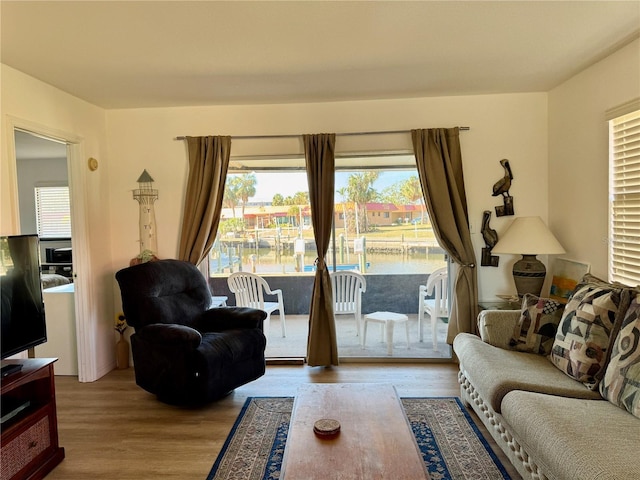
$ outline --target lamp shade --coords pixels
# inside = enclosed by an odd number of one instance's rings
[[[536,259],[537,254],[561,254],[566,252],[544,223],[540,217],[518,217],[513,222],[494,247],[491,253],[502,254],[521,254],[522,258],[513,265],[513,277],[517,292],[520,297],[528,293],[539,296],[543,286],[546,274],[546,269],[543,263]]]
[[[529,255],[548,254],[564,254],[565,250],[541,219],[541,217],[517,217],[513,222],[506,232],[501,235],[498,242],[492,250],[492,254],[525,254]]]

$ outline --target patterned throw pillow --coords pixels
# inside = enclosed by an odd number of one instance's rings
[[[613,345],[611,359],[600,386],[600,392],[602,396],[611,402],[625,409],[640,419],[640,294],[637,294],[631,304],[622,323],[621,328]]]
[[[549,358],[554,365],[569,376],[583,383],[591,390],[595,390],[603,375],[611,352],[611,346],[617,334],[625,312],[629,304],[629,291],[622,286],[610,284],[587,274],[576,287],[565,308],[553,345]]]
[[[548,355],[551,351],[554,341],[557,329],[561,319],[564,305],[557,301],[546,298],[540,298],[531,294],[524,294],[522,306],[521,315],[519,320],[515,327],[513,336],[510,342],[510,346],[516,350],[526,352]]]

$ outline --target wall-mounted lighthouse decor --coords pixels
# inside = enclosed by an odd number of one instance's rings
[[[144,261],[144,256],[154,257],[157,251],[157,238],[154,203],[158,198],[158,191],[152,187],[153,179],[145,169],[137,180],[139,188],[133,191],[133,198],[139,202],[139,229],[140,255],[137,257]]]

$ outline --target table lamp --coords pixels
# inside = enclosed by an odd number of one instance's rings
[[[539,254],[561,254],[566,252],[544,223],[540,217],[517,217],[506,231],[499,237],[499,241],[492,249],[492,254],[521,254],[522,258],[513,265],[513,275],[516,288],[519,297],[523,297],[527,292],[539,296],[543,286],[546,274],[545,265],[535,257]]]

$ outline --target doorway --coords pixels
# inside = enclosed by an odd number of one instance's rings
[[[73,266],[67,144],[26,131],[15,130],[16,173],[17,177],[20,228],[21,234],[37,234],[40,239],[40,250],[47,331],[47,342],[35,348],[36,357],[57,357],[56,375],[78,375],[78,360],[73,273]]]
[[[8,165],[9,175],[8,185],[10,190],[11,203],[9,224],[12,232],[20,233],[19,205],[16,167],[15,132],[26,132],[64,145],[67,153],[67,168],[69,179],[72,222],[73,275],[77,343],[78,377],[79,382],[91,382],[96,380],[111,368],[111,364],[102,365],[98,368],[96,350],[107,345],[108,340],[98,334],[98,317],[90,257],[90,246],[88,242],[88,223],[87,210],[84,200],[86,196],[86,174],[83,168],[84,150],[84,139],[73,132],[58,129],[20,118],[7,116],[8,131],[12,132],[7,138]]]

